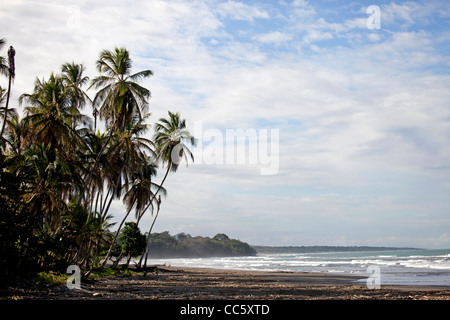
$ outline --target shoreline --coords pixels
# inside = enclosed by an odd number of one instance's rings
[[[158,266],[158,274],[140,272],[136,273],[81,280],[81,289],[70,289],[65,285],[36,289],[10,288],[1,292],[0,299],[11,300],[129,300],[147,299],[156,300],[233,300],[237,299],[246,300],[327,300],[331,299],[350,300],[450,300],[450,287],[426,286],[383,286],[379,289],[368,289],[366,283],[354,282],[366,278],[361,276],[324,273],[269,271],[254,271],[188,267]]]

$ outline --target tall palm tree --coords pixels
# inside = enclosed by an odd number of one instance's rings
[[[118,159],[122,162],[121,169],[118,173],[118,182],[123,177],[125,188],[130,188],[124,197],[124,201],[127,206],[127,211],[118,228],[114,240],[116,240],[125,221],[134,207],[136,212],[136,217],[140,216],[143,209],[152,199],[151,183],[141,181],[151,177],[144,177],[144,170],[148,170],[147,165],[149,156],[154,156],[153,145],[152,141],[141,136],[148,130],[148,125],[144,122],[151,115],[149,114],[143,117],[133,116],[132,121],[123,132],[117,131],[108,150],[108,155],[111,159],[110,164]],[[105,260],[108,258],[114,244],[112,244]],[[146,189],[150,186],[150,190]]]
[[[80,112],[91,99],[89,97],[84,91],[82,87],[87,84],[90,77],[84,76],[85,67],[81,64],[76,64],[73,62],[63,64],[61,68],[61,78],[65,87],[66,91],[70,98],[71,102],[72,109],[72,113],[76,114]],[[78,123],[73,123],[73,128]]]
[[[160,185],[161,189],[167,177],[169,172],[176,172],[182,158],[184,158],[186,162],[186,167],[188,164],[188,156],[194,162],[194,157],[186,143],[188,143],[194,147],[196,144],[196,140],[186,128],[186,120],[180,118],[180,114],[168,111],[169,118],[162,118],[155,124],[155,131],[154,142],[156,146],[157,157],[167,168],[164,176]],[[158,210],[153,220],[147,236],[147,244],[154,225],[159,214],[159,210]],[[145,257],[144,268],[146,265],[148,254],[148,245],[145,251]],[[155,199],[160,190],[159,188],[154,196]]]
[[[73,106],[80,110],[83,109],[86,104],[90,100],[89,96],[82,90],[82,86],[86,85],[89,80],[89,76],[84,76],[85,67],[81,64],[77,64],[73,62],[63,64],[61,68],[61,77],[66,88],[72,98],[72,102]]]
[[[137,83],[139,80],[150,77],[154,73],[150,70],[145,70],[131,75],[132,61],[126,48],[116,48],[111,51],[105,50],[101,52],[100,57],[96,64],[101,75],[93,79],[90,88],[100,89],[97,93],[93,101],[94,112],[99,107],[99,115],[101,120],[105,120],[109,131],[109,137],[100,151],[96,160],[86,181],[86,185],[89,185],[93,173],[98,165],[98,161],[109,143],[115,131],[123,132],[134,116],[142,117],[146,113],[148,106],[148,100],[151,95],[150,91]]]
[[[28,142],[33,142],[49,144],[50,142],[52,148],[58,148],[69,152],[73,151],[74,143],[80,144],[82,141],[77,133],[73,128],[73,124],[81,122],[85,123],[89,123],[89,118],[82,114],[73,110],[72,97],[68,94],[61,77],[57,75],[51,74],[48,81],[36,79],[34,91],[32,94],[22,94],[19,99],[20,104],[27,103],[28,105],[25,109],[25,116],[24,120],[27,130]]]
[[[0,109],[2,109],[1,107],[6,100],[7,93],[0,85]],[[8,116],[6,113],[6,109],[5,111],[5,115],[3,115],[5,124],[7,122],[9,117]],[[1,136],[0,140],[0,144],[3,148],[3,140]]]
[[[132,182],[135,190],[132,192],[136,192],[139,194],[137,198],[140,200],[136,205],[136,220],[137,226],[144,214],[148,205],[152,208],[152,215],[155,208],[159,209],[160,202],[155,195],[157,191],[165,197],[168,194],[165,188],[153,182],[153,178],[157,173],[157,166],[154,162],[153,158],[149,157],[143,167],[143,170],[136,176],[136,180]]]
[[[14,61],[15,51],[14,49],[11,45],[8,51],[8,80],[9,78],[8,86],[7,97],[5,106],[4,119],[2,127],[0,134],[0,140],[1,142],[3,136],[3,132],[4,132],[7,120],[8,109],[10,97],[11,87],[11,83],[12,81],[15,77],[15,59]],[[0,67],[1,70],[4,67]]]
[[[29,174],[30,180],[25,182],[31,191],[24,196],[24,200],[30,210],[35,212],[39,212],[43,214],[43,224],[47,223],[52,226],[47,231],[56,230],[61,221],[59,219],[61,213],[67,209],[67,195],[73,186],[72,181],[72,174],[57,149],[52,151],[50,144],[35,144],[32,149],[28,149],[24,155],[24,162],[17,172],[25,171]]]
[[[105,183],[111,182],[108,180],[114,170],[113,165],[108,163],[107,154],[104,154],[100,159],[97,167],[90,184],[87,188],[87,194],[91,194],[91,213],[93,214],[98,209],[98,199],[101,195],[103,199],[103,194]],[[85,149],[82,151],[81,156],[86,164],[94,163],[97,156],[107,138],[104,134],[90,130],[86,130],[82,135],[85,145]],[[94,195],[97,197],[96,206],[92,208]],[[89,175],[90,169],[87,164],[85,166],[87,170],[86,176]],[[102,201],[100,201],[100,212],[103,213],[102,206]],[[109,171],[103,170],[107,166],[109,166]],[[108,192],[111,188],[107,188]]]

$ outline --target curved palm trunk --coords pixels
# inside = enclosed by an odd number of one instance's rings
[[[11,84],[12,80],[15,76],[15,60],[14,62],[15,51],[14,49],[11,45],[8,51],[8,56],[9,66],[8,70],[9,76],[8,90],[7,95],[7,99],[5,107],[5,112],[3,125],[0,134],[0,142],[2,139],[3,135],[6,124],[7,118],[7,114],[9,103],[11,88]]]
[[[129,214],[131,211],[131,206],[130,208],[126,214],[119,227],[115,235],[107,254],[101,266],[101,268],[103,268],[108,260],[115,242],[116,242],[117,238],[122,226],[127,218]],[[108,206],[106,209],[106,213],[105,211],[104,216],[106,216],[106,214],[109,209],[109,208],[114,196],[114,194],[116,194],[120,179],[120,175],[119,175],[116,182],[114,190],[109,201]],[[122,171],[124,167],[123,165],[120,171]]]
[[[93,257],[91,265],[89,269],[84,275],[86,277],[88,277],[92,271],[95,265],[95,262],[97,258],[99,252],[100,246],[100,238],[96,240],[94,256]]]
[[[142,260],[145,254],[145,257],[144,268],[146,267],[148,256],[148,244],[151,233],[159,213],[159,210],[158,210],[153,221],[148,233],[146,241],[146,246],[144,251],[142,255],[141,256],[139,263],[139,267],[141,267]],[[158,193],[161,189],[168,175],[171,165],[171,163],[169,163],[164,177],[157,191],[154,195],[152,200],[155,199]],[[143,215],[150,205],[151,205],[152,201],[150,201],[150,203],[144,211],[142,215]]]
[[[116,241],[122,227],[124,223],[128,217],[131,211],[131,206],[122,220],[120,224],[109,249],[107,255],[106,255],[101,267],[103,268],[105,265],[110,256],[112,249]]]
[[[141,259],[139,263],[139,267],[140,267],[142,260],[142,258],[145,254],[144,267],[143,265],[144,269],[145,269],[147,265],[147,262],[149,250],[149,239],[154,225],[158,216],[159,212],[159,210],[158,210],[153,221],[148,233],[146,241],[146,246],[144,254],[141,256]]]

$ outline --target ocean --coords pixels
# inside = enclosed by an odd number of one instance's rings
[[[237,270],[284,271],[316,272],[360,275],[370,277],[374,275],[372,270],[376,270],[381,285],[413,285],[436,286],[450,286],[450,249],[430,250],[394,250],[347,252],[306,253],[260,254],[256,256],[240,257],[192,258],[162,259],[149,259],[146,265],[164,265],[178,267],[193,267],[227,269]],[[367,282],[366,278],[356,282]]]

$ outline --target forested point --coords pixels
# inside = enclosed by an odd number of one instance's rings
[[[149,236],[149,257],[156,258],[190,258],[213,257],[240,256],[251,256],[256,255],[256,251],[248,244],[239,240],[231,239],[225,234],[218,234],[212,238],[199,236],[193,237],[191,235],[183,233],[171,236],[168,231],[160,233],[154,233]]]

